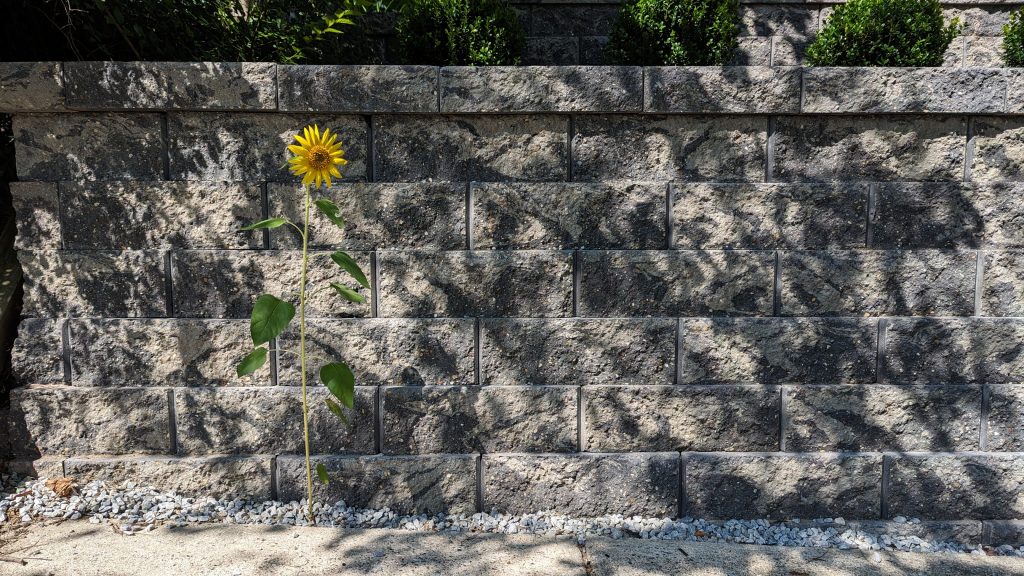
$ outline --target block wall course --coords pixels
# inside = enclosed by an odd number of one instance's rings
[[[796,67],[743,66],[739,67],[649,67],[644,69],[644,110],[650,112],[695,113],[775,113],[799,112],[801,107],[801,69]]]
[[[271,471],[272,465],[270,456],[240,457],[225,456],[193,457],[145,456],[146,457],[69,458],[64,461],[64,472],[81,484],[98,480],[119,487],[129,482],[144,486],[155,486],[188,497],[200,497],[231,498],[240,493],[247,494],[255,500],[269,500],[273,498]]]
[[[895,318],[885,320],[884,344],[880,349],[880,378],[888,383],[958,384],[1006,383],[1020,381],[1024,375],[1024,353],[1020,349],[1019,343],[1024,336],[1024,323],[1018,319],[962,318]]]
[[[981,118],[976,119],[974,128],[975,146],[973,162],[970,168],[970,176],[972,180],[981,182],[988,181],[1024,181],[1024,118],[1013,116],[1003,117]]]
[[[438,80],[438,68],[430,66],[361,66],[283,65],[277,67],[279,109],[283,111],[314,112],[365,113],[437,112],[439,95]]]
[[[0,62],[0,110],[8,112],[43,111],[63,111],[65,99],[62,64],[55,62]]]
[[[57,183],[47,182],[11,182],[9,186],[11,191],[12,205],[15,211],[16,233],[14,244],[16,249],[28,249],[57,250],[62,248],[62,236],[60,216],[60,206]]]
[[[985,440],[985,447],[987,451],[1002,452],[1024,452],[1024,385],[1016,384],[992,384],[987,386],[988,398],[987,433]]]
[[[598,67],[564,67],[470,66],[466,67],[445,67],[440,70],[441,91],[440,108],[443,113],[489,112],[498,113],[552,112],[639,112],[643,109],[642,68],[634,66]]]
[[[12,374],[18,384],[22,385],[41,384],[63,384],[65,379],[63,356],[64,345],[62,337],[65,321],[47,318],[23,318],[19,324],[11,353],[11,364]]]
[[[1019,488],[1024,479],[1024,465],[1019,454],[975,454],[950,455],[932,454],[908,454],[891,457],[889,496],[889,514],[908,517],[927,516],[938,519],[1012,519],[1024,516],[1024,496]]]

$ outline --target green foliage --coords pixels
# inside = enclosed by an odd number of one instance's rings
[[[252,374],[266,363],[267,359],[268,351],[265,347],[259,347],[254,350],[241,361],[238,366],[236,372],[239,377],[247,376]]]
[[[622,6],[618,19],[612,30],[605,54],[609,63],[631,65],[723,65],[729,62],[737,45],[739,18],[739,0],[631,0]]]
[[[930,67],[942,65],[945,53],[952,40],[962,32],[963,26],[956,17],[946,25],[939,0],[851,0],[837,6],[807,51],[808,63],[818,66],[878,66],[901,67]]]
[[[1024,67],[1024,9],[1019,9],[1011,14],[1009,21],[1003,28],[1004,34],[1003,45],[1002,43],[1004,61],[1007,66],[1016,67]]]
[[[250,328],[251,336],[254,345],[259,345],[270,341],[281,333],[295,315],[295,307],[290,303],[269,294],[263,294],[256,301],[251,314]]]
[[[439,65],[517,65],[526,39],[517,14],[500,0],[419,0],[402,13],[396,26],[397,51],[400,61],[410,64]]]
[[[325,364],[320,370],[320,379],[332,394],[346,407],[351,409],[354,405],[354,376],[351,370],[346,364],[339,362]]]

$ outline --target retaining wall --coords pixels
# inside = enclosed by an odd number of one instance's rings
[[[13,464],[85,478],[133,479],[187,492],[299,498],[303,490],[297,367],[284,353],[250,378],[235,378],[234,366],[247,346],[248,312],[255,295],[292,289],[298,274],[295,236],[238,231],[239,226],[270,214],[296,214],[298,193],[282,165],[289,137],[309,121],[338,130],[347,146],[347,179],[329,192],[349,220],[348,230],[315,229],[314,283],[334,273],[326,251],[343,246],[374,278],[367,305],[345,305],[325,292],[311,297],[312,349],[352,363],[359,383],[351,430],[340,426],[312,393],[314,450],[336,479],[320,493],[358,505],[455,512],[556,510],[579,515],[617,513],[665,516],[890,518],[901,515],[938,520],[1024,519],[1024,162],[1024,69],[600,68],[289,67],[270,64],[0,64],[0,110],[13,111],[19,182],[12,183],[26,299],[13,361],[22,385],[11,394]],[[276,346],[294,347],[296,334],[286,333]]]

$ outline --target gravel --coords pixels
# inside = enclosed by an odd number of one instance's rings
[[[921,520],[896,517],[890,522],[871,522],[871,528],[840,518],[771,522],[765,519],[716,521],[688,518],[681,519],[630,517],[611,515],[593,518],[577,518],[546,512],[514,516],[494,512],[469,515],[402,515],[388,509],[362,509],[350,507],[340,501],[331,506],[315,503],[316,526],[355,528],[386,528],[438,532],[485,532],[510,534],[575,535],[580,543],[593,536],[770,545],[826,548],[1010,555],[1024,557],[1024,546],[987,547],[958,541],[933,541],[912,533],[920,528]],[[98,480],[79,487],[70,497],[62,498],[46,487],[44,479],[19,481],[9,476],[0,478],[0,526],[50,520],[77,520],[85,518],[92,524],[108,524],[128,535],[161,527],[221,523],[307,526],[304,501],[290,502],[185,497],[130,483],[116,488]]]

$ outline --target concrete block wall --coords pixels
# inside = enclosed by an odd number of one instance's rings
[[[325,255],[339,246],[351,252],[374,277],[368,305],[352,307],[322,293],[311,299],[311,347],[353,364],[360,385],[347,430],[313,400],[314,451],[336,479],[320,493],[358,505],[420,511],[614,513],[666,516],[887,519],[899,516],[978,522],[1024,519],[1024,227],[1024,69],[601,68],[597,67],[480,68],[279,66],[256,63],[47,63],[0,65],[0,110],[13,112],[19,181],[13,185],[26,304],[13,361],[22,385],[12,393],[13,463],[87,478],[132,479],[186,492],[298,499],[303,491],[297,366],[283,353],[251,378],[236,378],[233,368],[246,346],[251,301],[264,290],[282,294],[296,284],[296,239],[287,233],[239,232],[239,226],[269,214],[295,214],[297,190],[282,166],[290,136],[309,121],[339,130],[348,151],[347,179],[326,193],[343,208],[348,229],[315,229],[312,281],[323,282],[334,270]],[[274,347],[294,348],[296,334],[285,333]]]

